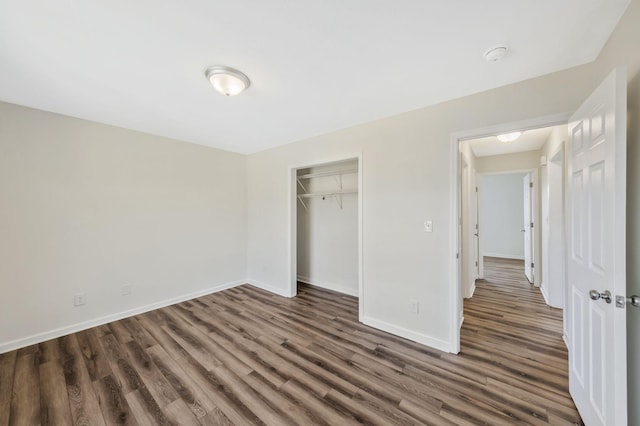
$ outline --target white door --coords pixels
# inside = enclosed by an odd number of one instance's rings
[[[540,201],[541,217],[539,221],[541,236],[540,280],[540,284],[543,294],[545,294],[545,299],[548,304],[551,304],[550,299],[551,293],[549,267],[549,194],[549,172],[547,164],[540,166]]]
[[[568,203],[567,222],[569,239],[567,248],[568,286],[567,304],[570,392],[586,425],[627,425],[626,350],[626,335],[625,308],[616,308],[615,297],[626,293],[625,255],[626,149],[626,71],[618,69],[609,75],[577,111],[569,122],[568,169]]]
[[[524,272],[527,279],[532,283],[534,282],[533,274],[532,237],[531,196],[531,179],[529,173],[524,176],[523,181],[524,206],[523,225],[522,231],[524,236]]]
[[[474,236],[472,244],[473,245],[472,249],[473,257],[475,262],[474,275],[473,280],[481,278],[480,270],[479,247],[479,232],[478,207],[478,198],[479,194],[478,190],[478,182],[477,175],[473,172],[473,181],[474,191],[471,196],[471,212],[472,226],[474,230]]]

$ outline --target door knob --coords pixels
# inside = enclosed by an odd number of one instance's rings
[[[606,292],[601,293],[596,290],[589,290],[589,295],[592,300],[596,300],[603,299],[606,303],[610,304],[612,300],[611,294],[609,290],[604,291]]]

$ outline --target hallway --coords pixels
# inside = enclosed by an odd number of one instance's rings
[[[567,350],[562,338],[562,310],[547,306],[539,290],[528,283],[523,273],[523,261],[485,257],[485,279],[476,281],[476,289],[472,298],[464,300],[464,321],[461,331],[461,355],[468,361],[474,360],[486,366],[487,390],[503,396],[513,404],[529,412],[534,417],[540,417],[540,423],[559,424],[581,424],[580,417],[568,393],[568,371]],[[533,422],[531,417],[527,421]]]

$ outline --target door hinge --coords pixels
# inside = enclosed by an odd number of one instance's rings
[[[530,182],[529,185],[530,188],[533,188],[533,182]]]
[[[530,224],[531,229],[532,228],[534,228],[534,224],[532,221]]]
[[[475,192],[478,192],[478,188],[476,185],[475,190]]]
[[[475,224],[475,229],[478,230],[478,224]]]
[[[531,268],[534,268],[534,262],[531,263]]]
[[[478,261],[476,261],[475,264],[476,267],[478,267]]]
[[[459,253],[456,253],[456,259],[459,259]]]

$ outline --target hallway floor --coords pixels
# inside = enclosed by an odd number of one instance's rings
[[[529,411],[534,416],[547,416],[538,422],[528,419],[532,423],[564,424],[569,423],[582,424],[580,417],[568,391],[568,356],[566,347],[562,339],[562,310],[549,307],[545,302],[540,290],[529,283],[524,275],[523,261],[518,260],[484,257],[484,280],[476,280],[476,289],[472,298],[464,300],[464,321],[461,331],[461,356],[486,364],[486,390],[500,395],[516,406]]]

